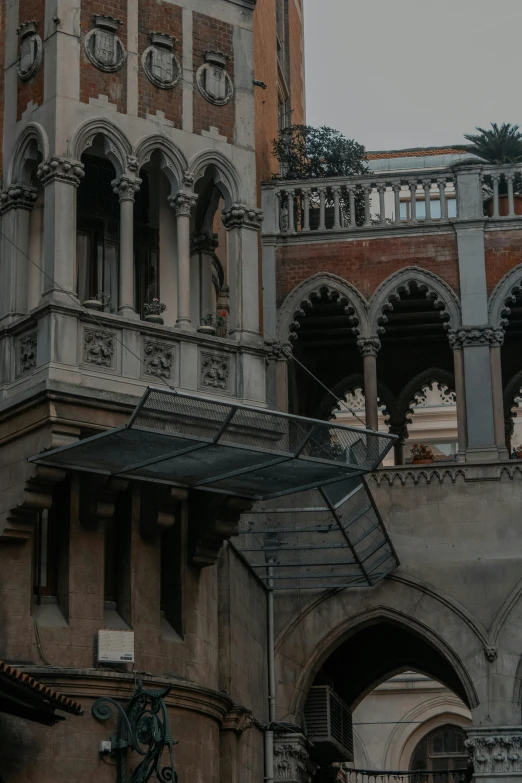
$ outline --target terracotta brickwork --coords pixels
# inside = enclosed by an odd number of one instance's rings
[[[20,120],[23,113],[27,109],[27,104],[31,101],[39,106],[43,105],[44,97],[44,80],[45,54],[42,63],[34,77],[25,82],[18,79],[17,106],[17,119]],[[20,24],[33,20],[37,22],[37,32],[42,40],[44,35],[45,13],[45,0],[20,0],[19,7],[19,18]],[[3,98],[2,100],[2,112],[3,110]]]
[[[205,63],[204,54],[206,50],[218,50],[229,57],[226,70],[233,82],[234,80],[233,37],[233,29],[232,25],[194,11],[193,18],[193,57],[194,77],[199,67]],[[235,101],[234,97],[225,106],[216,106],[205,100],[195,84],[194,89],[193,127],[196,134],[204,130],[208,131],[211,127],[216,127],[221,135],[225,136],[230,143],[234,143],[235,109]]]
[[[4,64],[5,58],[5,4],[1,2],[0,7],[0,62]],[[4,96],[5,92],[4,87],[4,77],[3,74],[0,83],[0,138],[3,138],[4,114]],[[0,145],[0,178],[3,173],[3,168],[2,145]]]
[[[489,231],[485,233],[486,273],[488,293],[491,293],[502,277],[514,267],[522,263],[522,231],[508,230],[510,231]]]
[[[436,236],[423,236],[341,242],[289,246],[278,249],[277,296],[279,302],[301,282],[318,272],[328,272],[338,275],[352,284],[368,299],[380,283],[393,273],[408,266],[415,265],[435,273],[442,278],[458,293],[459,283],[456,238],[451,234]]]
[[[163,112],[166,119],[172,121],[175,127],[182,128],[182,95],[183,83],[181,79],[173,89],[162,89],[153,84],[147,76],[143,68],[141,58],[143,53],[150,45],[149,33],[154,31],[168,34],[176,39],[174,51],[179,62],[182,67],[182,11],[181,7],[159,0],[139,0],[139,31],[138,35],[139,67],[138,83],[139,95],[138,112],[140,117],[146,118],[147,113],[155,114],[158,110]]]
[[[304,72],[304,37],[302,0],[288,0],[288,43],[290,91],[290,98],[292,113],[291,120],[292,124],[302,124],[305,120],[305,95]]]
[[[127,48],[127,0],[83,0],[81,12],[81,34],[82,38],[80,84],[80,101],[88,104],[90,98],[97,99],[99,95],[107,95],[110,102],[116,104],[118,112],[126,112],[127,88],[127,75],[125,62],[119,70],[113,73],[107,73],[95,67],[88,59],[83,44],[84,38],[93,27],[93,15],[98,14],[111,16],[120,20],[121,24],[117,33],[125,48]]]

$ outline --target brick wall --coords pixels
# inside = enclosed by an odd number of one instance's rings
[[[100,94],[108,96],[111,103],[116,104],[118,112],[126,112],[127,85],[126,68],[125,63],[120,70],[114,73],[105,73],[94,66],[88,59],[83,45],[83,41],[88,32],[93,28],[93,15],[98,14],[107,15],[119,19],[122,23],[117,33],[125,48],[127,47],[127,0],[83,0],[81,12],[81,31],[82,39],[81,56],[80,91],[80,102],[89,103],[89,98],[97,98]]]
[[[492,292],[496,285],[506,273],[516,266],[522,263],[522,231],[494,231],[485,233],[486,273],[488,293]]]
[[[227,72],[234,82],[233,35],[233,26],[208,16],[194,12],[193,17],[193,59],[194,77],[199,67],[205,62],[204,52],[209,49],[223,52],[230,58],[227,64]],[[202,129],[208,131],[211,126],[218,128],[220,134],[226,137],[230,143],[234,143],[235,101],[234,97],[226,106],[216,106],[205,100],[195,84],[194,89],[193,129],[195,133],[201,133]]]
[[[302,0],[288,0],[288,35],[289,77],[290,100],[292,112],[291,124],[300,124],[305,122],[304,48],[303,33],[303,13]]]
[[[18,80],[17,105],[17,119],[20,120],[23,113],[26,109],[27,105],[31,100],[40,106],[44,103],[44,77],[45,55],[42,60],[42,64],[33,78],[27,81]],[[45,0],[20,0],[19,7],[19,20],[20,24],[29,21],[35,20],[37,23],[37,33],[43,41],[44,34],[45,14]],[[2,111],[3,109],[3,95],[2,97]],[[2,2],[2,7],[6,4]]]
[[[5,63],[5,4],[0,2],[0,63]],[[0,79],[0,140],[3,140],[4,109],[5,79],[2,67],[2,75]],[[3,162],[2,153],[3,143],[0,141],[0,179],[3,174]]]
[[[393,273],[408,266],[415,265],[437,274],[458,293],[459,287],[457,248],[455,236],[448,234],[435,237],[425,236],[325,243],[321,244],[297,245],[279,248],[277,256],[277,297],[279,302],[301,282],[318,272],[328,272],[338,275],[353,284],[366,298],[370,297],[380,283]]]
[[[143,53],[150,45],[149,33],[152,31],[166,33],[177,39],[174,51],[179,62],[182,67],[182,11],[181,7],[159,0],[139,0],[139,22],[138,49],[140,58],[138,79],[139,85],[139,97],[138,112],[140,117],[146,117],[148,112],[155,114],[158,110],[164,113],[166,118],[174,123],[175,127],[182,128],[182,80],[172,89],[165,90],[157,87],[149,80],[142,67],[141,58]]]

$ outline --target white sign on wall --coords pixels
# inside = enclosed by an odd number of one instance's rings
[[[127,663],[134,663],[134,631],[108,630],[100,630],[98,633],[98,662]]]

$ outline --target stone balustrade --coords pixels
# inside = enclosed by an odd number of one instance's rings
[[[459,217],[457,190],[458,167],[442,169],[368,173],[364,176],[292,181],[276,181],[263,185],[263,205],[266,217],[272,212],[275,218],[266,221],[264,233],[285,236],[305,235],[314,232],[361,232],[410,227],[423,228],[444,225]],[[481,175],[485,217],[497,218],[513,218],[522,213],[522,166],[481,166]],[[520,192],[520,209],[517,204]]]

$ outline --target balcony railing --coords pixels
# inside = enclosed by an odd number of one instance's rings
[[[340,767],[337,779],[340,783],[470,783],[473,779],[473,772],[472,767],[448,770],[422,770],[418,771],[390,770],[367,770],[351,768],[344,764]]]
[[[452,219],[459,217],[458,178],[464,168],[455,167],[429,170],[423,169],[400,172],[376,172],[365,176],[293,181],[277,181],[264,186],[265,194],[264,206],[266,215],[270,207],[269,190],[275,195],[273,206],[275,213],[273,221],[266,220],[265,233],[274,233],[286,236],[304,235],[312,232],[361,231],[409,226],[425,227],[449,224]],[[481,166],[480,181],[483,190],[484,216],[493,219],[517,218],[522,212],[522,166]]]

